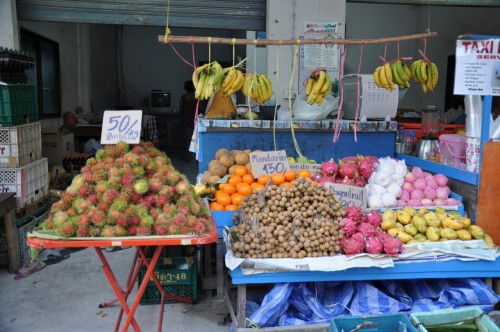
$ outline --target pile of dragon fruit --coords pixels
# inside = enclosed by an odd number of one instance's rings
[[[348,255],[355,255],[365,252],[369,254],[386,254],[392,256],[397,256],[401,251],[403,244],[399,237],[394,237],[385,232],[380,226],[382,222],[382,215],[378,212],[374,210],[370,211],[363,215],[362,210],[354,205],[345,209],[344,226],[343,225],[344,236],[341,240],[340,245],[344,253]]]
[[[322,163],[321,171],[314,174],[313,178],[324,186],[327,182],[362,187],[364,187],[374,171],[375,167],[378,162],[378,158],[371,156],[351,156],[342,158],[337,164],[333,159]]]

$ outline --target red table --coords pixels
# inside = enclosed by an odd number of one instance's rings
[[[151,277],[154,281],[161,295],[161,303],[158,328],[161,332],[163,317],[164,301],[165,297],[177,300],[184,302],[191,303],[191,300],[171,294],[165,292],[157,277],[153,272],[162,250],[166,246],[193,245],[213,243],[217,241],[218,235],[217,228],[212,220],[211,230],[208,234],[192,237],[170,237],[152,236],[148,238],[109,238],[86,240],[65,239],[55,240],[33,237],[29,237],[27,241],[29,246],[37,249],[54,248],[71,248],[94,247],[95,250],[103,265],[102,267],[107,278],[121,305],[120,313],[117,319],[114,332],[119,330],[124,311],[126,315],[126,319],[122,331],[126,331],[131,323],[135,331],[141,331],[134,316],[143,294]],[[136,253],[133,260],[125,289],[121,287],[103,253],[103,248],[112,246],[128,246],[136,248]],[[127,301],[128,297],[132,290],[142,265],[145,265],[147,269],[138,290],[137,294],[130,307],[128,306]],[[148,259],[146,254],[148,247],[155,247],[152,258]]]

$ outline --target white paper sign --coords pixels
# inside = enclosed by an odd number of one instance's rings
[[[351,186],[327,182],[325,185],[326,188],[334,191],[334,194],[339,203],[345,208],[352,206],[356,206],[365,211],[367,207],[366,190],[364,187]]]
[[[277,150],[279,151],[256,152],[250,153],[250,161],[254,177],[257,178],[263,174],[271,175],[275,173],[283,173],[290,169],[285,150]]]
[[[297,171],[305,169],[310,171],[312,175],[320,171],[321,169],[321,164],[307,163],[290,163],[289,165],[290,169]]]
[[[103,117],[103,125],[101,135],[101,144],[115,144],[120,141],[123,141],[127,143],[135,144],[140,142],[141,127],[142,119],[142,110],[133,110],[131,111],[105,111]]]
[[[454,94],[459,95],[489,95],[500,96],[500,39],[457,39]]]

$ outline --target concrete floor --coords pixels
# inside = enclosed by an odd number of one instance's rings
[[[0,332],[27,332],[32,331],[63,332],[113,331],[120,306],[116,303],[107,308],[99,309],[99,303],[116,298],[102,270],[102,265],[93,247],[72,253],[70,257],[54,265],[50,265],[26,278],[14,280],[14,275],[8,274],[6,269],[0,269]],[[230,326],[218,325],[225,318],[212,312],[212,299],[198,286],[198,303],[193,305],[181,303],[165,304],[165,310],[162,331],[188,332],[195,331],[217,332],[230,331]],[[127,277],[133,255],[135,249],[126,249],[105,254],[119,282],[124,283]],[[142,331],[157,331],[160,305],[140,305],[135,316]],[[193,184],[198,173],[197,161],[192,158],[190,162],[185,162],[186,153],[182,151],[166,151],[175,167],[187,176]],[[137,283],[128,302],[130,304],[137,291]]]

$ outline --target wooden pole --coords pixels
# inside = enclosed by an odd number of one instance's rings
[[[164,35],[158,35],[158,41],[163,44],[174,43],[193,43],[216,44],[241,45],[254,45],[258,46],[277,45],[294,45],[299,44],[303,45],[308,44],[324,44],[328,45],[333,44],[356,45],[365,44],[381,44],[429,38],[437,36],[437,32],[430,32],[426,33],[403,36],[374,39],[349,40],[345,39],[322,40],[314,39],[280,40],[256,39],[246,39],[226,38],[214,37],[176,36],[168,35],[167,40],[166,40]]]

